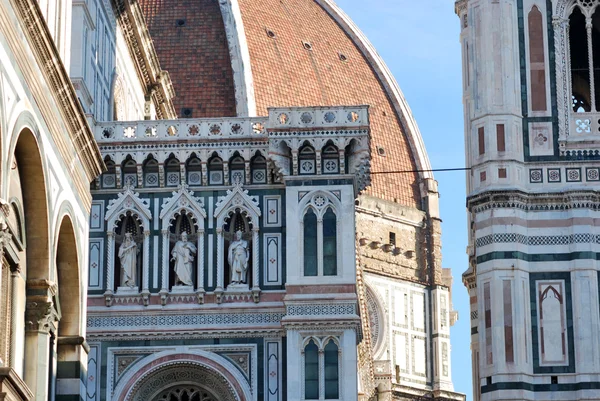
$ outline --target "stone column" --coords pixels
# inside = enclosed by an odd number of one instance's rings
[[[339,158],[339,173],[341,174],[345,174],[345,148],[344,150],[343,148],[338,150]]]
[[[56,332],[58,316],[52,302],[47,301],[28,300],[26,305],[25,320],[25,356],[24,379],[29,388],[34,392],[34,401],[46,401],[48,396],[48,382],[50,342],[50,338],[51,332]],[[43,298],[49,298],[46,296],[39,296]]]
[[[117,164],[115,164],[115,169],[116,187],[118,189],[122,188],[122,177],[121,166]]]
[[[260,236],[258,227],[254,227],[252,230],[253,237],[252,242],[252,277],[253,275],[252,291],[254,302],[259,302],[260,286],[260,247],[259,240]]]
[[[229,166],[228,161],[224,160],[223,163],[223,185],[229,185],[230,183],[229,170]]]
[[[204,230],[199,230],[197,234],[197,288],[196,293],[200,304],[204,303],[204,295],[205,291],[204,286]]]
[[[292,150],[292,171],[293,175],[298,175],[298,150],[296,149],[297,150]]]
[[[106,273],[106,289],[104,294],[105,300],[107,306],[112,306],[112,301],[114,285],[114,262],[115,242],[114,231],[107,231],[107,260],[106,264],[107,268]]]
[[[159,168],[159,186],[162,187],[160,188],[165,187],[165,172],[164,165],[163,163],[159,163],[158,170]]]
[[[169,258],[170,254],[169,243],[169,230],[161,230],[162,238],[162,255],[161,278],[161,288],[160,293],[161,299],[161,303],[165,306],[169,291]]]
[[[80,336],[62,336],[57,338],[58,352],[56,393],[55,401],[68,401],[74,399],[82,400],[86,399],[85,391],[86,385],[85,379],[87,376],[87,363],[89,348],[84,338]]]
[[[187,182],[186,171],[186,166],[184,162],[180,163],[180,184],[184,184]]]
[[[201,161],[201,174],[202,186],[206,186],[208,185],[208,181],[207,164],[205,161]]]
[[[315,168],[317,176],[322,174],[322,154],[320,149],[317,149],[315,150],[316,156]]]
[[[12,295],[11,300],[11,316],[13,317],[11,321],[11,332],[10,355],[10,366],[23,378],[23,367],[24,335],[24,328],[20,320],[14,317],[23,316],[24,312],[24,301],[26,292],[25,289],[25,281],[21,275],[21,269],[19,265],[11,266]]]
[[[589,75],[590,79],[591,109],[592,113],[596,111],[595,87],[594,76],[594,62],[593,51],[592,34],[592,30],[593,26],[591,18],[587,17],[586,21],[587,41],[588,49]]]
[[[217,235],[217,285],[215,289],[215,293],[217,298],[217,303],[220,303],[224,288],[224,250],[223,252],[224,244],[224,240],[223,229],[219,227],[216,229]]]
[[[250,162],[249,160],[245,160],[245,182],[246,184],[250,184],[251,182],[251,169]]]
[[[143,255],[142,280],[142,296],[144,305],[147,306],[149,302],[149,298],[150,294],[149,289],[149,262],[150,230],[144,231],[143,250]]]

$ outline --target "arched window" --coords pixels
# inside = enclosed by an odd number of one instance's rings
[[[330,207],[328,208],[323,218],[323,274],[326,276],[333,276],[337,275],[337,219],[335,214]]]
[[[304,348],[304,360],[305,364],[304,368],[305,390],[304,399],[319,399],[319,356],[318,347],[312,339]]]
[[[245,164],[244,160],[241,156],[237,156],[230,160],[230,181],[232,184],[239,183],[243,184],[245,181]]]
[[[170,157],[165,163],[166,186],[177,186],[181,183],[180,170],[180,162],[174,157]]]
[[[333,340],[329,340],[324,349],[324,373],[325,395],[325,399],[339,399],[339,364],[338,346]]]
[[[213,156],[208,163],[209,185],[223,185],[223,161],[217,156]]]
[[[144,179],[144,187],[159,187],[159,166],[157,160],[150,155],[147,160],[143,167]]]
[[[299,154],[299,174],[303,175],[314,174],[316,173],[316,155],[314,149],[309,145],[305,145],[300,149]]]
[[[253,158],[251,163],[252,177],[252,184],[263,184],[267,182],[267,177],[266,160],[262,155],[258,155]]]
[[[129,185],[134,187],[137,186],[137,165],[135,161],[129,155],[125,161],[124,160],[123,167],[123,185],[125,186]]]
[[[575,7],[569,18],[569,40],[571,64],[571,79],[572,89],[573,111],[578,112],[587,112],[591,111],[590,74],[590,68],[588,52],[588,36],[586,26],[586,18],[579,7]]]
[[[201,161],[194,153],[188,160],[186,164],[187,176],[187,183],[192,186],[200,186],[202,183],[201,173],[202,175]]]
[[[102,188],[116,188],[116,170],[115,163],[111,160],[107,158],[105,162],[107,169],[107,171],[102,174]]]
[[[531,111],[546,111],[547,107],[546,102],[546,82],[545,53],[544,38],[543,19],[540,11],[537,6],[533,6],[528,16],[529,50],[529,54],[531,89]]]
[[[322,156],[322,174],[339,174],[339,156],[338,149],[332,145],[328,145],[323,149]]]
[[[304,216],[304,276],[318,276],[318,260],[317,237],[317,217],[312,208],[309,208]]]

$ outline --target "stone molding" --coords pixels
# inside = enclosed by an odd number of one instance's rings
[[[155,106],[158,119],[174,119],[178,117],[172,100],[176,95],[168,72],[161,69],[158,57],[148,30],[142,11],[138,2],[133,0],[112,0],[113,9],[118,21],[136,68],[137,73],[144,88],[146,97],[151,98]]]
[[[26,384],[12,368],[8,367],[0,367],[0,394],[2,395],[2,399],[13,400],[9,395],[14,395],[18,397],[16,400],[25,401],[33,400],[34,395]]]
[[[13,3],[17,12],[21,18],[24,31],[40,66],[45,66],[44,70],[50,91],[61,111],[69,129],[69,133],[77,153],[81,157],[89,183],[104,170],[104,164],[97,146],[69,77],[62,63],[61,58],[46,25],[37,1],[31,0],[15,0]],[[64,159],[69,161],[73,155],[59,148]]]
[[[515,190],[513,191],[491,191],[469,197],[467,201],[468,210],[475,214],[489,209],[508,208],[512,208],[521,209],[527,211],[560,211],[574,209],[587,209],[596,210],[600,209],[600,195],[595,191],[566,191],[558,193],[529,193]]]

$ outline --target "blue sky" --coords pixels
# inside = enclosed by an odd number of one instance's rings
[[[454,13],[454,1],[448,0],[413,1],[409,0],[337,0],[338,5],[351,17],[374,45],[396,78],[412,110],[424,139],[428,154],[433,168],[454,168],[465,166],[462,98],[462,81],[458,18]],[[456,391],[466,393],[468,400],[472,400],[469,313],[469,302],[467,292],[461,281],[461,275],[467,267],[468,261],[465,251],[467,243],[465,200],[465,172],[437,172],[435,176],[439,184],[443,236],[443,266],[452,268],[454,278],[453,301],[455,309],[459,311],[459,320],[451,331],[453,381]]]

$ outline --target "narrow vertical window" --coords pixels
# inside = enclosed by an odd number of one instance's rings
[[[313,210],[309,208],[304,217],[304,276],[317,276],[317,217]]]
[[[505,355],[505,361],[510,363],[514,362],[513,332],[512,298],[511,280],[503,280],[503,298],[504,320],[504,333]]]
[[[590,76],[589,71],[588,46],[588,40],[586,26],[586,20],[579,7],[576,6],[569,18],[569,38],[571,65],[571,76],[573,111],[578,112],[591,112]]]
[[[544,43],[543,36],[543,21],[541,12],[535,5],[529,13],[528,19],[529,39],[530,72],[531,88],[531,109],[534,111],[546,111],[546,88],[545,65]]]
[[[479,155],[483,155],[485,152],[485,134],[484,127],[479,127],[478,130],[478,139]]]
[[[326,276],[330,276],[337,275],[337,219],[335,213],[329,208],[325,214],[323,220],[323,274]]]
[[[504,152],[505,150],[505,128],[504,124],[497,124],[496,126],[497,146],[497,151],[500,152]]]
[[[339,388],[338,351],[338,347],[333,340],[330,340],[324,349],[324,369],[325,391],[325,399],[339,399]]]
[[[595,94],[595,111],[600,111],[600,8],[597,7],[592,17],[592,38],[593,60],[593,74]]]
[[[305,399],[319,399],[319,364],[318,347],[312,339],[306,346],[304,350],[305,364],[305,369],[304,373],[305,377]]]
[[[485,322],[485,341],[486,359],[486,363],[489,365],[493,364],[492,332],[491,305],[491,294],[490,283],[484,283],[484,300]]]

